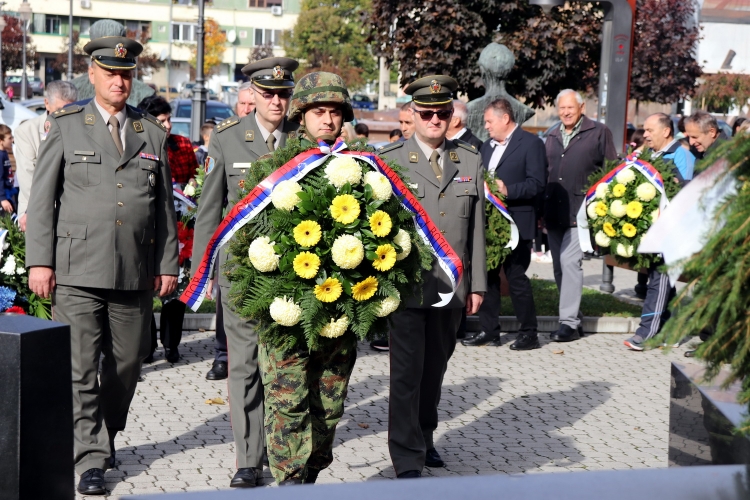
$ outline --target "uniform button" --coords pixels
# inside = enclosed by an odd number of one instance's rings
[[[152,244],[156,241],[153,239],[154,238],[150,239],[150,243]]]
[[[123,202],[119,202],[116,204],[120,207],[123,207],[124,206]]]
[[[443,217],[441,216],[445,216],[445,212],[440,212],[440,216]]]
[[[439,197],[442,198],[444,198],[445,197],[445,193],[440,193]]]
[[[120,188],[124,187],[123,186],[121,183],[117,183],[117,187]]]
[[[122,170],[124,168],[121,166],[117,168],[116,171],[118,172]]]
[[[241,169],[241,173],[244,174],[245,174],[245,169]]]
[[[560,177],[559,180],[560,181],[562,181],[564,179]]]
[[[446,231],[444,230],[439,231],[444,235]]]
[[[561,157],[564,157],[564,154],[562,154]]]
[[[69,237],[70,237],[70,233],[68,230],[67,235]]]
[[[122,224],[122,221],[120,220],[116,220],[116,224],[119,226],[123,225]]]
[[[469,192],[467,188],[465,191],[465,194],[468,194]]]
[[[82,159],[84,161],[88,160],[86,159],[88,158],[84,156]]]

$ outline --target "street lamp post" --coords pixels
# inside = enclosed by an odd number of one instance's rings
[[[70,0],[69,21],[69,36],[68,59],[67,78],[70,82],[73,78],[73,39],[73,0]]]
[[[19,9],[20,16],[23,23],[23,36],[22,59],[22,73],[21,96],[21,100],[27,100],[27,63],[26,54],[27,36],[28,24],[31,18],[32,11],[30,6],[26,0],[24,0]]]
[[[204,6],[205,0],[199,0],[198,5],[198,22],[196,34],[197,38],[196,69],[196,82],[193,88],[193,101],[191,117],[191,140],[196,143],[200,141],[200,130],[205,118],[206,96],[206,90],[204,86],[204,40],[205,36],[204,29]]]

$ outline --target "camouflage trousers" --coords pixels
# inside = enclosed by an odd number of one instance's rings
[[[311,352],[305,347],[290,349],[279,349],[266,344],[259,344],[259,363],[265,395],[265,415],[264,420],[270,469],[277,483],[291,479],[305,479],[309,469],[321,470],[329,466],[333,460],[332,449],[336,426],[343,414],[349,380],[356,360],[356,339],[350,331],[338,339],[326,340],[321,350]]]

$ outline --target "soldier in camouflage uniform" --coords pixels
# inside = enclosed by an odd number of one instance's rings
[[[311,351],[305,346],[284,349],[260,342],[259,360],[265,396],[265,425],[270,469],[279,485],[314,483],[320,471],[330,465],[333,459],[332,450],[336,426],[343,414],[348,384],[356,359],[356,336],[349,330],[341,337],[324,341],[322,350]],[[302,139],[315,143],[320,138],[332,144],[340,134],[344,119],[351,122],[353,115],[348,92],[341,77],[330,73],[319,72],[306,75],[297,83],[290,105],[289,119],[301,123],[299,133]]]

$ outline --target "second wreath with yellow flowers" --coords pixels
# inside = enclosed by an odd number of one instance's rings
[[[400,307],[404,300],[420,289],[423,271],[432,268],[432,254],[415,230],[412,213],[402,207],[387,178],[353,155],[330,156],[325,163],[299,181],[282,181],[271,192],[271,203],[236,234],[230,245],[231,256],[225,270],[232,284],[231,299],[241,317],[257,320],[260,341],[274,345],[290,347],[302,342],[311,350],[324,348],[326,339],[337,338],[349,332],[364,341],[388,332],[387,318]],[[253,163],[242,189],[248,191],[277,169],[312,146],[294,139],[275,153]],[[389,161],[388,166],[403,179],[402,168]],[[355,143],[350,150],[366,149]]]

